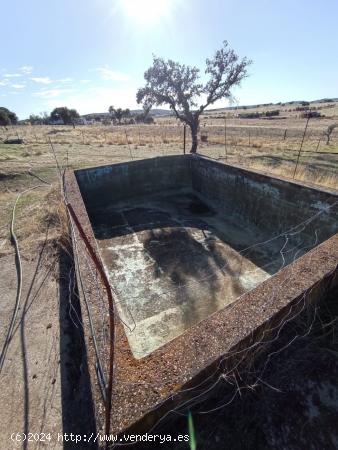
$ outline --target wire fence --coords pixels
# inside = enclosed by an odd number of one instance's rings
[[[183,148],[184,132],[184,125],[179,122],[159,122],[155,125],[133,125],[107,126],[97,125],[72,127],[59,125],[55,126],[43,125],[2,127],[0,133],[0,140],[21,139],[28,144],[38,143],[43,144],[48,144],[50,139],[59,144],[68,144],[73,143],[87,145],[132,145],[136,146],[180,144]],[[213,145],[241,145],[256,148],[264,147],[269,148],[279,145],[284,149],[293,151],[302,139],[307,120],[295,120],[287,125],[280,124],[270,125],[238,119],[228,119],[224,118],[216,121],[201,120],[200,127],[200,144]],[[327,124],[334,124],[334,121],[325,121],[325,125],[312,119],[306,132],[307,151],[317,151],[330,152],[331,147],[326,145],[327,138],[324,133],[327,128]],[[334,147],[338,144],[338,127],[331,133],[330,142]],[[187,146],[191,144],[191,136],[187,128],[186,139]]]
[[[327,144],[327,137],[324,133],[329,125],[334,123],[331,119],[319,120],[294,119],[283,124],[276,120],[266,120],[254,121],[238,119],[221,118],[217,120],[201,120],[198,138],[198,153],[233,164],[295,179],[333,188],[338,186],[337,174],[338,166],[338,128],[334,129]],[[68,126],[16,126],[1,130],[0,137],[1,142],[23,140],[26,149],[38,155],[40,149],[52,142],[69,165],[76,168],[82,165],[101,164],[159,156],[189,153],[191,146],[191,135],[188,127],[168,119],[149,125],[129,125],[111,126],[97,125],[72,127]],[[11,157],[6,160],[10,166]]]

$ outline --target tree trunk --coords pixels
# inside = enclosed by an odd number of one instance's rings
[[[191,148],[190,153],[194,154],[197,153],[198,141],[198,123],[196,124],[190,125],[192,140],[192,144]]]

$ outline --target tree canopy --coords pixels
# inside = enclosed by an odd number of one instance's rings
[[[153,56],[153,64],[144,74],[146,85],[137,91],[137,103],[143,103],[144,107],[160,106],[167,103],[178,119],[190,126],[192,137],[192,153],[196,153],[198,142],[197,135],[199,127],[199,117],[207,107],[222,99],[232,99],[231,89],[239,84],[247,75],[247,68],[252,62],[246,58],[240,60],[237,54],[229,46],[225,40],[221,49],[217,50],[213,58],[206,60],[205,74],[209,80],[203,84],[200,80],[200,69],[181,64],[172,60],[165,60],[159,57]],[[198,106],[198,99],[203,96],[204,102]]]
[[[110,106],[108,110],[112,118],[117,120],[120,125],[122,120],[122,119],[126,118],[130,116],[130,111],[128,108],[126,109],[119,108],[115,109],[114,106]]]
[[[0,107],[0,124],[1,126],[14,125],[17,123],[18,119],[15,113],[4,107]]]
[[[62,119],[64,123],[64,124],[68,125],[71,124],[75,125],[74,124],[75,119],[80,117],[78,113],[75,109],[70,109],[66,107],[57,107],[52,111],[50,116],[52,120],[57,120]]]
[[[145,106],[142,112],[134,115],[135,122],[138,123],[150,124],[154,123],[154,119],[153,118],[150,114],[151,107],[149,106]]]
[[[49,123],[50,119],[50,117],[47,112],[43,112],[39,114],[31,114],[28,119],[31,124],[31,125],[38,124],[43,124],[45,125]]]

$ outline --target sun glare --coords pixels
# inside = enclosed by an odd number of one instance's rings
[[[169,15],[170,9],[170,4],[172,0],[122,0],[123,9],[128,16],[138,22],[143,23],[149,23],[156,22],[165,17]]]

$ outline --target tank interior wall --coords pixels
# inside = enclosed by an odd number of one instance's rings
[[[192,158],[192,185],[193,189],[203,195],[205,199],[216,205],[220,211],[238,218],[241,222],[256,226],[274,236],[287,230],[311,218],[313,218],[294,231],[302,231],[302,237],[307,236],[309,243],[318,244],[338,232],[338,197],[331,193],[303,186],[231,166],[218,163],[205,158]]]
[[[334,194],[300,185],[220,163],[206,158],[187,155],[179,155],[153,158],[80,170],[75,173],[88,213],[93,208],[104,206],[114,202],[136,196],[149,194],[171,189],[190,188],[200,194],[220,211],[248,226],[253,226],[272,236],[287,231],[311,218],[301,231],[302,241],[312,246],[324,241],[338,231],[338,205],[332,206],[338,199]]]
[[[91,168],[76,171],[75,173],[87,210],[89,210],[93,207],[100,207],[121,200],[135,196],[144,195],[166,190],[192,187],[192,176],[189,156],[169,156],[140,160],[131,162]]]

